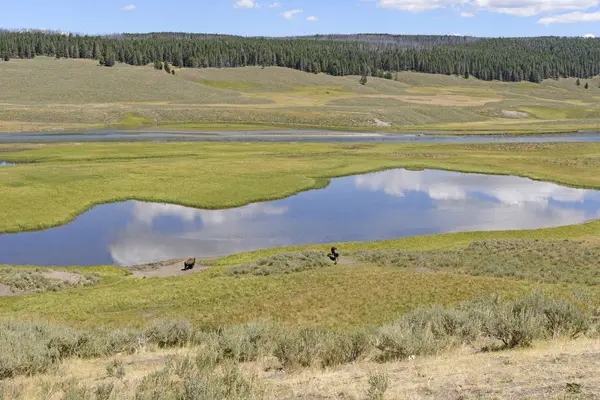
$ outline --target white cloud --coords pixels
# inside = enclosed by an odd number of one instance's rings
[[[478,10],[520,16],[532,16],[544,13],[560,11],[566,11],[585,10],[600,4],[600,0],[378,0],[377,6],[383,8],[395,9],[403,11],[418,12],[422,12],[440,8],[451,7],[453,8],[466,6],[473,7]],[[464,14],[471,14],[473,13],[465,10]]]
[[[254,0],[239,0],[232,6],[235,8],[258,8],[261,6]]]
[[[319,20],[318,19],[316,16],[309,16],[307,19],[307,21],[315,22]]]
[[[279,2],[276,2],[272,3],[266,6],[269,8],[277,8],[281,7],[281,4]]]
[[[460,16],[466,18],[470,18],[475,16],[475,14],[470,12],[462,12],[461,11]]]
[[[286,19],[290,20],[294,18],[295,15],[302,13],[302,10],[298,9],[294,9],[292,10],[286,11],[282,13],[282,16]]]
[[[596,38],[596,35],[594,34],[588,33],[590,34],[586,34],[581,37],[585,38]]]
[[[572,10],[582,10],[597,6],[600,2],[597,0],[474,0],[475,5],[492,12],[502,13],[520,16],[532,16],[548,12]]]
[[[136,5],[132,4],[128,4],[130,5],[127,5],[121,8],[122,11],[132,11],[136,9]]]
[[[454,5],[467,3],[467,0],[379,0],[377,7],[395,9],[404,11],[417,12],[421,12]]]
[[[572,13],[564,14],[551,17],[542,18],[537,21],[538,23],[547,25],[559,23],[570,23],[587,22],[600,21],[600,12],[588,13],[574,12]]]
[[[427,193],[432,200],[448,200],[477,199],[479,194],[494,199],[501,204],[515,206],[522,206],[526,204],[534,204],[541,207],[548,207],[550,200],[577,203],[583,202],[588,191],[584,189],[570,188],[547,182],[537,182],[522,178],[510,176],[497,176],[492,179],[487,175],[450,173],[431,170],[418,172],[403,170],[391,170],[373,174],[360,175],[355,178],[356,187],[377,191],[382,191],[390,196],[403,197],[414,191]]]

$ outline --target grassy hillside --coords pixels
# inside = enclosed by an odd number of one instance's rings
[[[574,80],[545,81],[541,84],[486,82],[453,76],[420,74],[408,72],[399,73],[396,80],[370,78],[366,86],[361,86],[357,76],[335,77],[322,74],[317,75],[276,67],[265,68],[255,67],[228,69],[181,69],[171,76],[150,66],[140,67],[119,64],[112,68],[104,68],[89,60],[70,60],[39,57],[34,60],[16,60],[0,63],[0,102],[4,105],[0,111],[0,131],[46,130],[124,124],[128,126],[159,125],[177,129],[219,129],[219,124],[241,124],[247,129],[282,127],[306,127],[397,131],[408,130],[432,130],[478,132],[546,132],[596,128],[600,125],[599,88],[600,78],[582,82],[578,88]],[[590,89],[583,89],[587,81]]]

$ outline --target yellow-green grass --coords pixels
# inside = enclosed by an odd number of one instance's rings
[[[301,191],[325,186],[329,178],[391,168],[425,168],[471,172],[517,175],[582,187],[599,188],[600,144],[590,143],[450,145],[430,144],[406,144],[216,143],[126,143],[112,144],[91,143],[87,144],[21,145],[4,145],[0,148],[3,161],[32,162],[0,169],[0,190],[3,200],[0,209],[0,233],[40,229],[64,223],[96,204],[132,199],[170,203],[209,209],[228,208],[259,201],[282,198]],[[576,231],[582,231],[582,227],[572,227]]]
[[[139,279],[131,278],[93,287],[69,289],[54,293],[16,297],[0,298],[0,318],[15,318],[29,320],[46,320],[76,326],[144,326],[156,318],[188,319],[199,325],[228,325],[266,319],[294,326],[316,326],[344,328],[389,322],[407,311],[427,305],[436,304],[448,305],[491,294],[499,294],[510,298],[517,297],[538,289],[560,296],[570,296],[573,291],[585,291],[595,303],[600,292],[583,286],[565,285],[553,285],[491,277],[474,277],[457,274],[415,272],[391,267],[377,267],[371,264],[357,264],[348,266],[340,265],[324,269],[286,275],[262,277],[247,276],[236,278],[218,274],[221,268],[185,277]]]
[[[75,127],[124,127],[188,125],[188,129],[236,130],[236,125],[259,127],[336,129],[377,131],[436,130],[447,132],[525,133],[567,131],[582,129],[597,129],[600,124],[598,78],[592,79],[588,90],[576,86],[573,79],[548,80],[539,85],[525,83],[485,82],[461,77],[400,72],[397,81],[370,77],[366,85],[360,85],[358,76],[335,77],[322,74],[311,74],[277,67],[267,68],[178,69],[175,76],[155,70],[151,66],[137,67],[119,64],[112,68],[102,68],[90,60],[60,60],[41,57],[34,60],[14,60],[0,64],[0,104],[0,132],[71,129]],[[531,111],[529,117],[516,119],[507,118],[501,110]],[[378,127],[376,120],[390,123],[391,127]]]
[[[259,86],[255,84],[247,82],[237,81],[224,81],[202,80],[198,80],[197,83],[203,85],[223,89],[246,91],[252,89],[258,88]]]

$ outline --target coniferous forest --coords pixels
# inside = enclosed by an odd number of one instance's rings
[[[373,34],[357,35],[323,35],[303,37],[272,38],[174,33],[123,34],[104,36],[89,36],[36,31],[0,31],[0,58],[7,61],[13,58],[32,58],[36,56],[95,59],[108,67],[118,62],[136,65],[165,62],[177,67],[189,68],[263,66],[281,66],[313,73],[325,73],[336,76],[349,75],[368,75],[391,78],[394,71],[412,71],[437,74],[472,76],[484,80],[519,81],[539,82],[543,79],[565,77],[590,78],[600,73],[600,39],[555,37],[517,38],[482,38],[455,36],[402,36]]]

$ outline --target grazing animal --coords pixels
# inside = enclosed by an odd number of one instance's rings
[[[195,264],[195,258],[190,258],[184,262],[184,270],[193,269],[193,268]]]
[[[339,254],[336,247],[335,246],[331,248],[331,253],[328,254],[328,257],[337,264],[338,258],[339,258]]]

